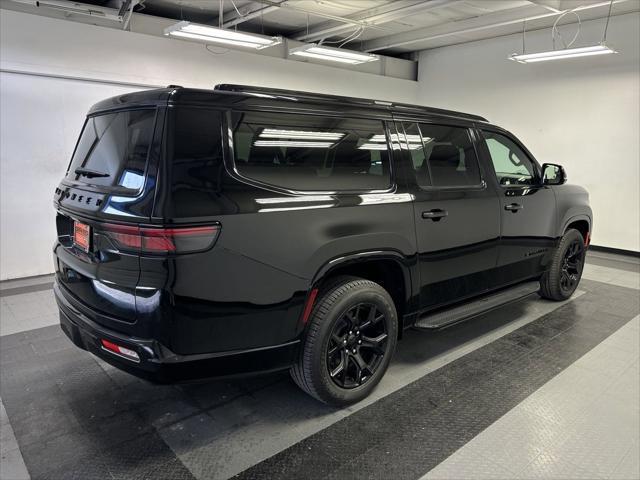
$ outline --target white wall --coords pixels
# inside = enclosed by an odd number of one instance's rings
[[[86,112],[92,104],[107,97],[139,89],[141,85],[179,85],[208,88],[222,82],[260,85],[416,103],[418,89],[416,82],[234,51],[215,56],[199,44],[116,30],[4,10],[0,10],[0,213],[0,279],[15,278],[52,272],[51,249],[55,236],[54,213],[52,206],[53,192],[65,170]]]
[[[583,185],[589,190],[594,216],[593,245],[640,251],[640,13],[611,17],[607,42],[618,50],[619,54],[528,64],[521,64],[507,60],[507,56],[522,49],[522,35],[514,35],[421,52],[419,63],[420,103],[480,114],[511,131],[525,143],[540,162],[562,163],[567,169],[570,182]],[[527,33],[527,52],[551,50],[550,30]],[[583,44],[600,42],[604,25],[603,20],[584,22],[580,39]],[[566,26],[562,31],[571,38],[574,27]]]

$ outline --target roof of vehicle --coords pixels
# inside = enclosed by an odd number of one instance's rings
[[[259,98],[279,102],[296,102],[306,104],[317,104],[334,107],[338,106],[342,107],[361,108],[381,112],[387,112],[455,118],[470,121],[488,122],[481,116],[450,110],[385,101],[281,89],[231,84],[221,84],[210,90],[187,88],[171,85],[165,88],[135,92],[110,98],[97,103],[90,110],[90,114],[102,111],[116,109],[123,107],[153,105],[169,103],[207,103],[238,104],[243,100]]]

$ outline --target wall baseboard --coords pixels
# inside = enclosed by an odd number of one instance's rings
[[[597,251],[607,253],[622,255],[631,256],[636,258],[640,258],[640,252],[631,250],[620,249],[616,248],[601,246],[594,245],[590,245],[589,250]]]

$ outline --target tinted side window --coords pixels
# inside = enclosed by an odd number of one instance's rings
[[[205,215],[215,213],[217,196],[223,176],[224,167],[222,157],[221,124],[221,112],[192,107],[174,107],[169,110],[167,145],[167,168],[170,181],[171,197],[170,207],[176,217]]]
[[[404,124],[405,134],[405,138],[401,138],[401,145],[408,149],[410,154],[418,185],[423,187],[432,185],[431,183],[426,153],[423,144],[420,130],[417,124]],[[406,140],[406,142],[402,142],[402,140]]]
[[[407,134],[407,144],[412,156],[417,183],[421,186],[449,187],[466,186],[476,186],[481,184],[481,177],[477,157],[467,128],[460,127],[426,124],[408,124],[404,126]],[[419,152],[412,151],[417,148],[419,140],[423,142],[424,160]],[[421,137],[415,137],[416,132]]]
[[[271,113],[253,113],[234,113],[232,123],[235,166],[239,174],[266,184],[302,191],[386,190],[391,184],[389,154],[383,121]]]
[[[506,136],[493,132],[483,131],[483,135],[491,158],[498,181],[502,185],[531,185],[535,183],[536,169],[531,161],[518,145]]]
[[[139,190],[143,185],[148,153],[153,134],[155,117],[155,110],[135,110],[92,116],[87,119],[73,156],[67,176],[69,180],[82,182],[95,185],[124,187]],[[90,177],[74,173],[79,167],[96,172],[98,175]]]

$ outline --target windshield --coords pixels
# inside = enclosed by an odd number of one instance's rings
[[[72,159],[66,178],[71,181],[109,187],[121,187],[138,190],[143,186],[149,147],[152,139],[155,115],[155,110],[143,110],[123,111],[89,117],[85,124]]]

